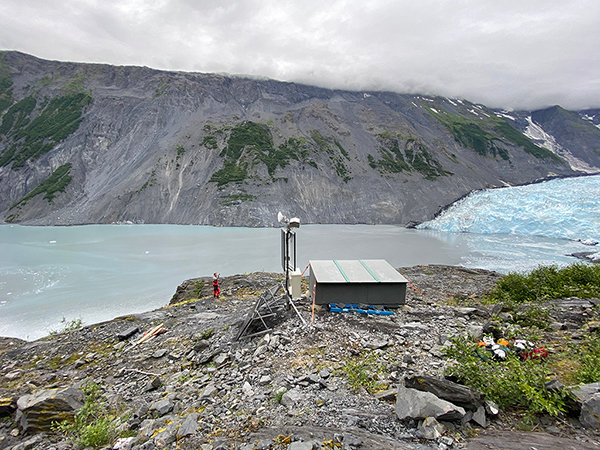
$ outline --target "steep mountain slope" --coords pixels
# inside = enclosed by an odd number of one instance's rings
[[[274,224],[278,209],[300,217],[304,223],[388,223],[407,224],[430,219],[438,210],[475,189],[530,182],[549,176],[566,176],[581,173],[581,167],[568,165],[571,157],[585,164],[585,172],[599,171],[600,131],[588,120],[567,111],[551,120],[545,112],[506,114],[464,101],[380,92],[335,91],[291,83],[207,74],[167,72],[143,68],[44,61],[15,51],[0,53],[0,213],[6,222],[40,224],[112,223],[120,221],[260,226]],[[561,157],[523,135],[530,116],[556,135]]]

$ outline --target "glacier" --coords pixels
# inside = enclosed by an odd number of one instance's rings
[[[452,205],[432,220],[418,225],[417,228],[449,232],[489,234],[504,234],[530,236],[540,236],[591,243],[600,241],[600,175],[593,175],[571,178],[557,179],[529,185],[499,188],[474,192]],[[589,247],[595,250],[599,247]]]

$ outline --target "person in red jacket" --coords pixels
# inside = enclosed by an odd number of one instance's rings
[[[220,293],[219,282],[219,274],[215,272],[213,276],[213,298],[219,298]]]

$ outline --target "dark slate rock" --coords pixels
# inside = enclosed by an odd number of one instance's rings
[[[400,385],[398,388],[396,406],[395,410],[398,418],[401,421],[413,419],[424,419],[428,417],[433,417],[439,420],[450,421],[459,421],[465,416],[465,410],[461,407],[439,398],[430,392],[421,391]]]
[[[179,439],[186,436],[192,435],[197,433],[198,423],[197,419],[199,415],[198,413],[190,413],[185,419],[181,425],[178,429],[176,435],[178,440]]]
[[[149,392],[158,389],[162,384],[160,377],[156,376],[152,378],[152,380],[147,383],[144,388],[144,392]]]
[[[600,393],[595,393],[582,404],[580,417],[580,421],[585,427],[598,432],[600,431]]]
[[[472,419],[473,423],[474,422],[485,429],[487,427],[487,423],[485,411],[485,407],[486,406],[482,405],[474,412]]]
[[[139,327],[135,326],[133,326],[119,333],[117,336],[120,341],[123,341],[127,340],[134,335],[139,332]]]
[[[420,391],[429,392],[442,399],[469,410],[476,411],[483,402],[482,394],[466,386],[443,379],[439,379],[434,377],[424,375],[412,377],[405,379],[405,387],[415,389]]]
[[[8,397],[6,398],[0,398],[0,418],[3,417],[11,415],[16,409],[16,402],[14,398],[12,397]]]
[[[24,432],[33,431],[49,431],[53,423],[71,419],[74,415],[75,411],[83,406],[84,396],[80,390],[71,387],[60,389],[49,389],[22,396],[17,401],[17,421]]]
[[[171,411],[172,410],[174,405],[172,401],[169,399],[162,399],[152,404],[150,408],[151,411],[155,411],[158,415],[159,417],[164,415]]]

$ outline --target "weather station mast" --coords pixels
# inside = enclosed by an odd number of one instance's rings
[[[278,222],[286,225],[281,228],[281,262],[285,277],[285,292],[289,299],[299,298],[301,294],[301,274],[297,267],[297,257],[296,234],[295,229],[300,228],[300,219],[296,217],[289,219],[280,212],[277,215]]]

